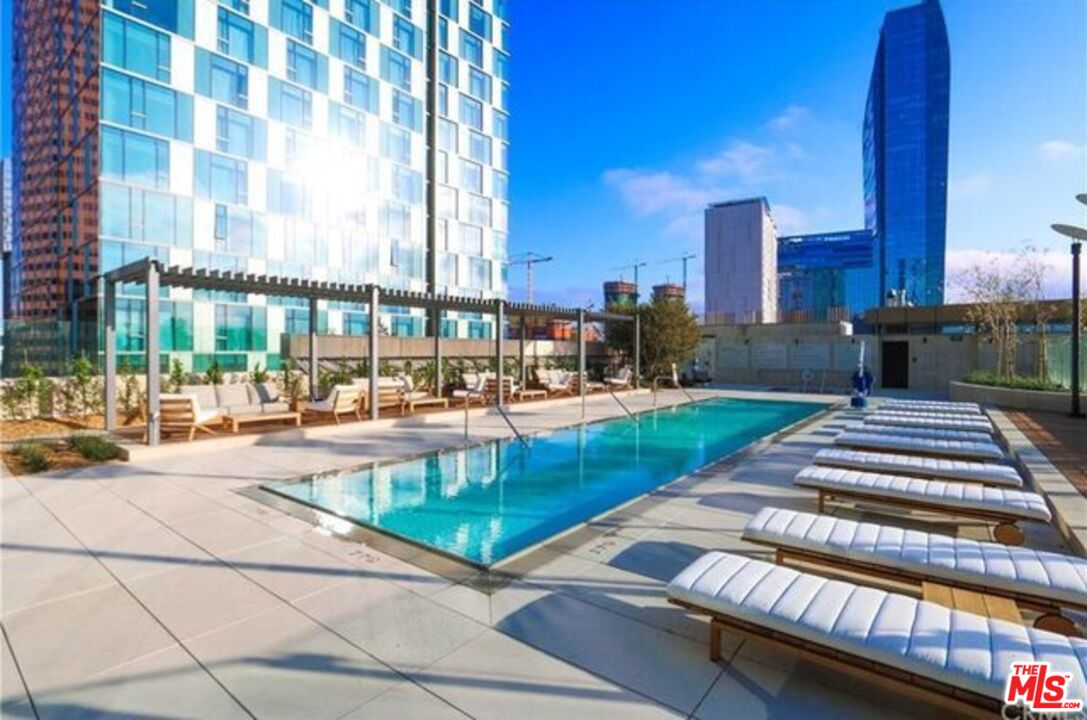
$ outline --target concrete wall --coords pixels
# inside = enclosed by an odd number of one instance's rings
[[[1070,410],[1071,392],[1050,392],[994,387],[955,382],[950,382],[950,400],[971,402],[1011,409],[1066,413]],[[1081,406],[1087,408],[1087,394],[1081,392]]]
[[[431,359],[434,355],[434,343],[432,338],[393,337],[382,336],[379,343],[379,353],[381,357],[392,359]],[[364,358],[369,356],[368,338],[359,336],[323,335],[318,338],[318,354],[321,359]],[[486,358],[495,357],[496,344],[494,340],[449,339],[442,339],[442,355],[447,358]],[[526,340],[526,358],[535,365],[536,359],[577,358],[577,343],[572,341]],[[290,335],[283,338],[283,357],[308,358],[308,335]],[[596,361],[608,357],[607,348],[602,342],[586,343],[586,355]],[[507,338],[504,343],[504,353],[506,357],[517,358],[519,354],[519,340]]]

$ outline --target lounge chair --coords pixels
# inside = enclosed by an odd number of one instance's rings
[[[1043,612],[1034,622],[1034,626],[1063,634],[1075,632],[1075,625],[1060,613],[1060,607],[1087,610],[1087,559],[1079,557],[953,537],[767,506],[748,522],[743,532],[743,540],[775,548],[776,563],[782,564],[788,557],[838,570],[916,584],[919,592],[924,582],[935,582],[986,594],[1009,598],[1024,606]]]
[[[622,367],[615,376],[605,378],[604,382],[607,388],[611,390],[628,389],[632,387],[633,373],[628,367]]]
[[[537,370],[537,376],[542,387],[551,395],[572,395],[574,391],[573,388],[573,374],[560,370],[544,370]]]
[[[882,412],[878,411],[864,416],[864,424],[869,425],[883,425],[971,431],[993,434],[993,427],[989,420],[983,416],[977,417],[943,413],[930,413]]]
[[[879,410],[899,410],[911,412],[940,412],[979,415],[983,413],[979,404],[966,402],[922,401],[900,400],[889,400],[879,404]]]
[[[574,395],[581,395],[581,383],[584,382],[586,394],[604,391],[607,387],[604,382],[593,381],[588,379],[588,373],[583,373],[574,372],[572,375],[572,391]]]
[[[842,446],[894,451],[918,455],[1000,461],[1004,458],[1004,451],[990,439],[983,441],[973,441],[943,438],[931,438],[873,432],[847,430],[834,438],[834,444]]]
[[[498,396],[498,381],[497,376],[487,374],[485,378],[484,394],[488,402],[492,402]],[[510,401],[519,387],[512,377],[503,377],[503,395],[502,400],[504,403]]]
[[[187,432],[190,443],[194,438],[197,430],[212,434],[215,432],[208,426],[212,424],[222,424],[224,415],[219,409],[202,409],[199,400],[195,395],[163,393],[159,395],[160,428],[161,432]]]
[[[458,388],[453,390],[452,397],[457,400],[463,400],[465,408],[473,402],[477,402],[485,405],[487,401],[484,393],[486,378],[481,375],[473,373],[464,373],[462,377],[464,388]]]
[[[951,430],[936,428],[931,428],[866,424],[857,422],[847,424],[843,430],[847,431],[903,437],[901,436],[946,440],[954,440],[970,442],[993,443],[992,434],[987,433],[961,430]]]
[[[948,479],[1004,487],[1022,487],[1024,481],[1015,468],[1005,465],[939,458],[923,457],[900,454],[854,450],[839,448],[827,448],[815,453],[813,464],[864,471],[903,475],[921,479]]]
[[[1016,489],[988,487],[972,483],[921,479],[911,477],[807,465],[795,476],[793,484],[818,491],[818,511],[823,512],[827,500],[838,498],[845,500],[987,520],[995,522],[994,538],[1004,545],[1020,545],[1025,536],[1015,523],[1022,521],[1050,522],[1052,517],[1044,498],[1036,493]]]
[[[1049,662],[1050,671],[1071,674],[1066,697],[1087,698],[1087,641],[953,609],[903,595],[831,579],[724,552],[709,552],[694,561],[667,585],[668,601],[710,618],[710,658],[720,660],[722,631],[770,644],[773,648],[827,665],[842,672],[944,706],[956,716],[999,718],[1012,662]]]
[[[332,388],[328,396],[322,400],[310,402],[305,409],[306,414],[320,415],[331,415],[337,424],[340,424],[340,415],[349,413],[353,413],[357,419],[362,420],[362,410],[364,406],[363,391],[358,385],[337,385]]]

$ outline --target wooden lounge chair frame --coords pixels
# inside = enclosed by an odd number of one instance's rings
[[[717,613],[709,609],[669,597],[669,602],[695,613],[709,616],[709,658],[717,663],[721,658],[721,636],[723,632],[730,632],[743,638],[766,644],[780,651],[794,653],[802,658],[879,686],[890,686],[897,692],[943,707],[960,715],[978,718],[1000,717],[1001,704],[998,700],[921,676],[881,663],[847,653],[785,633]]]
[[[351,391],[337,390],[337,396],[336,403],[331,410],[309,407],[305,408],[305,414],[310,414],[331,415],[337,424],[342,424],[339,415],[353,412],[357,420],[362,420],[362,412],[365,400],[363,393],[360,390],[356,389]],[[353,397],[350,401],[344,402],[343,397],[345,394],[349,397]]]
[[[208,423],[216,422],[223,423],[223,417],[220,413],[215,418],[201,422],[196,422],[195,404],[197,398],[190,396],[183,397],[160,397],[159,405],[160,419],[160,432],[187,432],[189,442],[193,441],[197,430],[213,435],[215,431],[208,427]]]
[[[818,490],[817,507],[819,513],[825,513],[826,500],[842,499],[887,505],[909,510],[922,510],[944,515],[967,517],[992,521],[997,524],[993,531],[994,539],[1005,545],[1016,546],[1021,545],[1025,539],[1023,531],[1016,525],[1018,521],[1031,519],[996,511],[962,507],[953,507],[911,499],[891,497],[883,495],[840,489],[830,490],[801,484],[797,486]]]
[[[1033,622],[1033,627],[1066,635],[1078,635],[1075,624],[1061,613],[1060,605],[1045,596],[1021,593],[998,587],[975,583],[961,578],[950,579],[945,577],[910,571],[806,549],[801,549],[756,538],[743,538],[748,542],[772,548],[775,552],[775,564],[787,566],[787,560],[794,559],[809,565],[816,565],[847,576],[851,580],[857,580],[857,575],[868,575],[898,583],[916,585],[920,594],[922,583],[928,582],[948,585],[984,594],[997,596],[1013,600],[1018,604],[1042,613]],[[1062,605],[1079,610],[1087,610],[1087,604],[1070,603],[1062,601]]]
[[[449,399],[444,397],[438,397],[435,395],[429,394],[424,397],[412,398],[404,397],[402,402],[401,411],[403,412],[405,405],[409,413],[414,413],[416,405],[423,406],[440,406],[445,408],[449,408]]]

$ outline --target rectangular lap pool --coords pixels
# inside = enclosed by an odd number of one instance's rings
[[[485,567],[740,449],[759,438],[774,433],[825,408],[820,404],[728,399],[717,399],[643,413],[635,420],[623,418],[528,436],[527,448],[515,440],[504,440],[346,471],[264,486],[267,490],[420,545]]]

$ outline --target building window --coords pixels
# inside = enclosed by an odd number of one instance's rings
[[[159,189],[167,189],[169,185],[169,145],[168,141],[110,127],[104,125],[101,130],[101,159],[102,177],[132,184]]]
[[[396,12],[406,17],[410,17],[412,13],[412,4],[411,0],[389,0],[388,3]]]
[[[459,18],[459,0],[441,0],[440,5],[440,13],[456,22]]]
[[[483,107],[481,102],[461,93],[460,98],[459,120],[463,123],[474,130],[483,131]]]
[[[386,158],[403,165],[411,165],[412,156],[411,149],[412,145],[410,133],[400,128],[382,124],[382,155]]]
[[[482,166],[474,162],[463,160],[461,162],[461,187],[479,193],[483,193],[483,170]]]
[[[392,186],[394,199],[407,204],[413,204],[422,202],[422,193],[423,181],[422,174],[397,165],[392,167]]]
[[[394,89],[393,94],[393,122],[414,131],[420,131],[422,123],[422,104],[418,99]]]
[[[492,36],[492,19],[489,13],[488,13],[474,3],[469,5],[469,30],[488,41],[490,41]]]
[[[471,159],[481,163],[490,164],[491,160],[492,143],[491,138],[476,131],[469,131],[469,147],[468,155]]]
[[[377,84],[372,78],[349,67],[345,67],[344,94],[344,100],[348,105],[374,113],[379,113]]]
[[[445,119],[440,119],[438,130],[438,142],[439,148],[450,153],[458,153],[458,129],[456,123]]]
[[[504,113],[497,111],[493,112],[493,134],[498,140],[508,141],[509,137],[508,122],[508,116]]]
[[[103,62],[125,69],[151,79],[169,83],[171,79],[171,49],[169,36],[139,23],[131,21],[106,11],[103,15]]]
[[[494,73],[496,77],[502,80],[508,80],[509,56],[502,52],[495,50],[494,55]]]
[[[492,174],[493,182],[493,194],[495,198],[505,201],[509,201],[509,190],[508,186],[509,180],[508,174],[495,170]]]
[[[117,72],[103,67],[102,74],[102,119],[156,134],[191,142],[192,138],[192,100],[190,96],[176,92],[168,88]]]
[[[486,197],[478,195],[469,195],[468,212],[469,223],[489,226],[491,223],[491,200]]]
[[[273,119],[302,128],[309,128],[312,122],[312,94],[306,90],[274,78],[269,78],[269,114]]]
[[[376,13],[373,4],[373,0],[347,0],[345,4],[345,17],[348,23],[373,35],[376,24]]]
[[[217,204],[215,208],[214,236],[216,243],[215,252],[231,253],[251,257],[262,257],[266,255],[266,235],[264,217],[247,209]]]
[[[407,92],[411,92],[411,62],[409,58],[389,48],[381,47],[381,69],[382,79]]]
[[[439,216],[455,220],[457,216],[458,193],[456,189],[452,187],[444,185],[440,185],[437,190],[437,212]]]
[[[160,245],[170,245],[178,247],[192,247],[192,199],[185,197],[133,187],[122,186],[104,182],[100,184],[100,234],[107,237]],[[114,266],[99,268],[104,272]]]
[[[270,170],[268,174],[268,211],[296,217],[308,217],[311,213],[311,199],[300,179],[288,176],[279,171]]]
[[[327,88],[327,65],[324,61],[324,57],[319,55],[311,48],[293,41],[288,40],[287,55],[287,75],[288,79],[312,89],[321,91]]]
[[[480,39],[466,33],[461,33],[461,42],[460,57],[465,60],[479,67],[483,67],[483,45]]]
[[[248,105],[248,70],[246,66],[222,56],[216,55],[197,48],[197,70],[196,87],[198,93],[244,110]]]
[[[223,8],[218,8],[218,51],[241,61],[263,67],[267,66],[266,32],[263,27],[256,26],[251,21]]]
[[[439,57],[439,78],[441,82],[455,86],[458,84],[458,60],[453,56],[444,52],[440,52]]]
[[[481,227],[461,224],[461,241],[460,248],[462,252],[474,255],[483,255],[483,232]]]
[[[271,20],[272,26],[297,39],[309,44],[313,42],[312,33],[313,29],[312,8],[305,0],[271,0]]]
[[[226,6],[244,15],[248,16],[250,11],[250,4],[249,0],[219,0],[219,4]]]
[[[365,38],[359,31],[332,18],[331,23],[331,52],[333,56],[364,71],[366,67],[366,47]]]
[[[216,148],[221,152],[242,156],[250,159],[263,161],[266,154],[266,131],[264,121],[224,106],[216,106]]]
[[[172,33],[178,34],[190,39],[193,37],[193,23],[194,13],[193,0],[104,0],[103,5],[121,12]]]
[[[491,290],[493,285],[492,274],[492,261],[487,259],[475,257],[468,257],[469,281],[468,287],[476,290],[487,291]]]
[[[266,317],[266,308],[241,305],[215,305],[215,348],[216,352],[229,351],[239,352],[250,351],[263,351],[267,349]]]
[[[418,59],[421,59],[421,44],[418,39],[418,34],[416,26],[400,17],[395,17],[393,25],[393,47],[398,50]]]
[[[248,200],[248,179],[247,166],[244,161],[200,150],[195,150],[195,194],[199,198],[240,205],[245,205]]]
[[[490,76],[475,67],[469,67],[469,92],[474,96],[486,102],[491,102],[492,94],[492,80]]]
[[[360,147],[364,144],[364,118],[360,113],[336,103],[329,103],[329,121],[330,125],[329,132],[332,137]]]

